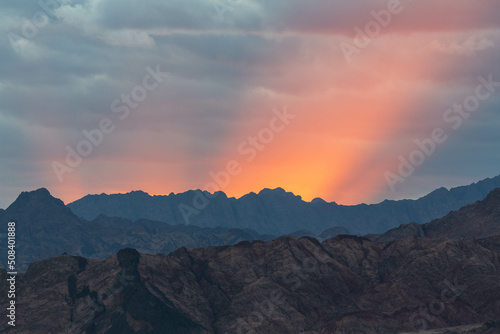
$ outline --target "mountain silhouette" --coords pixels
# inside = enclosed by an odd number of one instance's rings
[[[259,234],[249,229],[213,228],[205,228],[181,225],[174,226],[164,223],[143,219],[133,222],[127,219],[101,215],[90,222],[77,216],[59,199],[53,197],[47,189],[42,188],[34,191],[21,193],[15,201],[7,209],[0,212],[0,221],[5,227],[9,221],[16,222],[16,267],[20,270],[24,270],[31,263],[37,260],[60,255],[65,253],[93,258],[105,258],[125,247],[133,247],[145,253],[168,253],[182,247],[200,247],[216,245],[230,245],[244,240],[251,241],[256,239],[263,240],[272,240],[274,236]],[[7,254],[7,242],[1,242],[0,247],[0,253]],[[0,239],[5,240],[7,234],[2,234]]]
[[[198,210],[193,203],[202,195],[210,196],[207,192],[193,191],[165,196],[151,196],[141,190],[125,194],[102,195],[89,195],[67,205],[79,216],[91,220],[102,214],[136,220],[141,218],[165,222],[171,224],[190,224],[206,227],[221,226],[235,228],[249,228],[260,233],[277,235],[292,234],[297,231],[306,230],[317,235],[330,228],[340,226],[354,234],[363,235],[369,233],[383,233],[390,229],[409,222],[425,223],[443,216],[468,204],[484,199],[491,190],[500,187],[500,176],[469,185],[450,189],[440,188],[417,200],[384,201],[378,204],[345,206],[316,199],[310,202],[303,201],[301,197],[281,189],[265,189],[258,193],[250,193],[238,199],[227,197],[222,191],[214,198],[209,198],[207,206]],[[193,210],[186,221],[180,209],[189,207]]]

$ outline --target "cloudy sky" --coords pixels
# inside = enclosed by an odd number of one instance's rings
[[[219,175],[219,188],[232,197],[267,188],[282,187],[309,200],[318,197],[344,204],[373,203],[384,199],[417,198],[440,186],[453,187],[500,175],[500,86],[494,82],[500,81],[500,2],[496,0],[387,1],[307,0],[56,0],[3,0],[0,12],[0,134],[0,207],[7,207],[21,191],[45,187],[67,203],[90,193],[115,193],[141,189],[152,194],[166,194],[213,187],[213,175]],[[401,159],[414,161],[412,172],[400,174]],[[428,154],[421,153],[416,141],[427,143]],[[429,144],[434,131],[441,142]],[[226,174],[228,162],[234,175]]]

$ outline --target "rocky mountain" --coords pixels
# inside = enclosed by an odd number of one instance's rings
[[[481,237],[490,235],[500,233],[500,187],[490,192],[484,200],[468,205],[456,211],[451,212],[443,217],[422,225],[414,222],[409,224],[405,224],[379,235],[369,235],[366,237],[379,242],[388,242],[413,236],[425,236],[431,238],[452,238],[454,239],[468,237]]]
[[[214,197],[210,193],[198,191],[190,191],[180,194],[171,194],[167,196],[151,196],[139,190],[125,194],[105,195],[89,195],[67,205],[75,214],[90,220],[102,214],[136,220],[142,218],[174,224],[192,224],[204,227],[212,227],[221,226],[235,228],[249,228],[262,233],[280,235],[292,233],[296,231],[305,230],[317,235],[334,226],[342,226],[354,234],[382,233],[401,224],[410,222],[425,223],[442,216],[465,205],[484,199],[491,190],[500,187],[500,176],[466,186],[450,189],[441,188],[417,200],[385,201],[379,204],[346,206],[326,202],[319,198],[307,203],[300,198],[280,188],[272,190],[266,188],[257,194],[251,193],[238,199],[228,197],[221,191]]]
[[[77,217],[62,201],[51,196],[47,189],[41,189],[31,192],[23,192],[14,203],[0,213],[0,222],[2,226],[7,226],[7,222],[12,221],[16,222],[17,264],[19,270],[25,269],[31,263],[37,260],[60,255],[65,253],[93,258],[105,258],[115,253],[122,248],[132,247],[146,253],[168,253],[182,247],[202,247],[214,245],[231,245],[244,240],[270,240],[275,237],[268,235],[262,235],[248,229],[214,228],[204,228],[181,225],[173,226],[162,222],[158,222],[142,219],[135,222],[122,218],[113,218],[102,215],[90,221]],[[0,238],[0,254],[7,254],[6,234],[2,234]],[[2,257],[1,263],[7,260]]]
[[[354,236],[339,236],[320,243],[315,239],[286,236],[269,242],[243,242],[233,246],[192,249],[182,248],[168,255],[141,254],[133,249],[125,249],[104,260],[94,260],[66,255],[35,262],[17,278],[16,328],[10,331],[4,315],[0,323],[0,333],[121,333],[212,333],[353,333],[374,334],[416,332],[425,329],[472,325],[476,333],[498,333],[500,329],[500,234],[485,238],[454,240],[422,238],[409,238],[385,244]],[[0,269],[0,294],[7,295],[7,273]],[[7,309],[6,299],[1,298],[0,309]]]

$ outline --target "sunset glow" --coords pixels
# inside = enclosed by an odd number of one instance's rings
[[[267,188],[281,187],[309,201],[317,197],[343,204],[372,203],[388,198],[418,197],[440,186],[460,185],[498,174],[494,158],[483,155],[481,146],[500,142],[483,140],[481,135],[497,138],[499,94],[483,102],[461,129],[452,132],[442,116],[447,109],[473,92],[479,77],[491,75],[500,81],[498,62],[500,52],[499,7],[496,1],[401,2],[401,11],[349,60],[341,49],[341,43],[355,45],[356,27],[362,29],[374,19],[371,11],[379,12],[388,8],[388,1],[296,3],[293,7],[280,2],[243,1],[225,14],[223,22],[201,16],[212,9],[195,6],[199,24],[168,22],[150,13],[138,11],[137,16],[152,17],[148,24],[123,19],[126,15],[109,12],[101,1],[89,0],[89,6],[63,5],[57,10],[57,18],[24,44],[3,44],[1,48],[7,67],[31,71],[32,82],[17,82],[14,75],[4,71],[0,86],[0,119],[5,133],[10,133],[23,156],[15,156],[7,149],[2,150],[5,175],[17,175],[14,181],[4,176],[2,181],[8,195],[1,199],[3,207],[13,201],[16,193],[38,187],[47,187],[56,196],[69,203],[89,193],[119,193],[140,190],[153,194],[181,193],[191,189],[203,189],[214,180],[209,174],[226,171],[227,163],[235,160],[242,171],[216,189],[235,197]],[[426,139],[436,127],[442,127],[450,137],[419,169],[393,192],[389,187],[384,173],[397,170],[400,156],[407,156],[415,147],[415,140]],[[76,167],[70,167],[58,176],[53,162],[67,166],[67,147],[76,150],[80,142],[87,139],[82,131],[96,129],[104,118],[109,118],[114,128]],[[285,110],[296,117],[279,125],[280,131],[266,132],[276,114],[273,110]],[[82,45],[58,60],[59,53],[71,39]],[[125,95],[144,94],[134,108],[119,100]],[[259,150],[248,139],[263,133],[267,143],[259,142]],[[5,21],[8,31],[19,33],[16,21]],[[169,75],[158,79],[150,71],[158,68]],[[187,18],[185,8],[166,8]],[[67,68],[62,74],[55,64],[62,61]],[[114,56],[107,59],[100,57],[102,49]],[[463,152],[464,160],[457,164],[457,152]],[[87,60],[84,69],[75,58]],[[119,4],[120,11],[135,9]],[[128,112],[115,110],[117,106],[128,108]],[[22,98],[29,91],[30,100]]]

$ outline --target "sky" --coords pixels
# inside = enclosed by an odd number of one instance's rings
[[[140,190],[153,194],[181,193],[190,189],[221,190],[234,198],[266,188],[282,187],[309,201],[316,197],[343,204],[374,203],[387,199],[417,198],[437,188],[464,185],[500,174],[500,19],[500,0],[443,0],[439,1],[255,0],[41,0],[3,0],[0,12],[0,134],[0,207],[5,208],[22,192],[44,187],[67,204],[87,194],[118,193]]]

